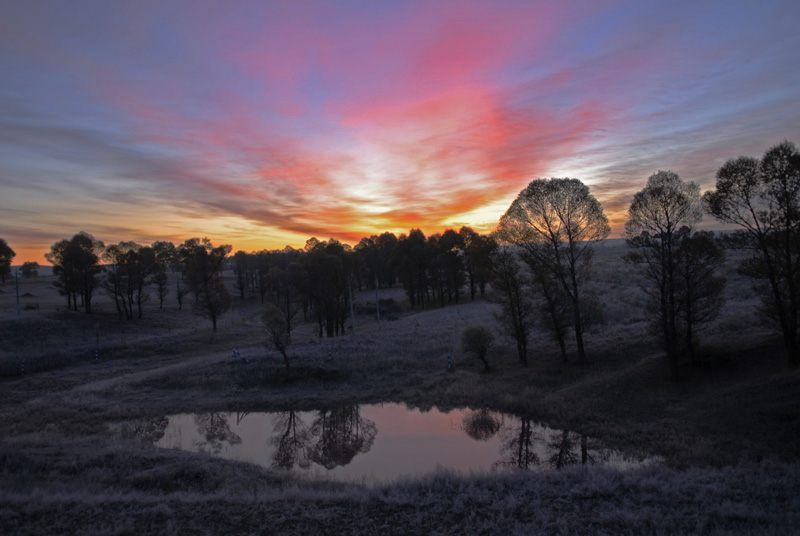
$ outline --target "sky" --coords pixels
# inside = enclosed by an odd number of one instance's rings
[[[14,262],[39,261],[52,243],[83,230],[108,244],[130,239],[140,243],[203,237],[246,251],[302,246],[309,237],[335,238],[355,245],[362,236],[420,228],[427,234],[467,225],[489,233],[519,192],[534,178],[572,177],[582,180],[603,204],[615,237],[621,234],[631,198],[657,170],[671,170],[707,189],[713,187],[715,171],[729,158],[760,154],[786,138],[800,144],[800,31],[800,2],[792,1],[436,1],[235,1],[171,0],[59,1],[0,2],[0,234],[18,254]]]

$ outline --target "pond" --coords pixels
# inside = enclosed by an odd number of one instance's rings
[[[268,467],[341,480],[371,483],[389,482],[398,478],[421,476],[443,468],[460,472],[504,470],[519,468],[533,470],[556,468],[577,464],[629,467],[656,462],[656,458],[636,459],[626,457],[619,452],[601,448],[592,438],[571,431],[554,429],[521,417],[482,409],[457,409],[446,412],[435,409],[423,411],[398,404],[353,405],[308,412],[291,411],[277,412],[181,414],[134,424],[135,434],[162,448],[175,448],[255,463]]]

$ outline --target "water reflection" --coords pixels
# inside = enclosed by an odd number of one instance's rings
[[[502,434],[501,455],[501,459],[494,463],[494,467],[506,467],[513,468],[530,469],[540,464],[540,458],[534,447],[534,442],[535,438],[531,420],[526,418],[519,418],[504,428]]]
[[[149,443],[155,443],[162,439],[169,423],[169,419],[166,416],[153,419],[145,419],[132,423],[134,435]]]
[[[291,469],[296,465],[303,469],[309,468],[311,463],[308,454],[312,445],[310,434],[303,422],[298,417],[296,411],[287,411],[279,414],[274,427],[275,434],[271,437],[270,442],[275,448],[272,458],[272,466],[278,468]]]
[[[243,441],[238,435],[231,430],[228,421],[228,415],[220,413],[210,413],[206,414],[196,414],[194,418],[198,431],[204,439],[195,443],[198,449],[202,452],[207,452],[219,455],[225,445],[234,445],[239,444]]]
[[[479,409],[481,410],[468,411],[462,419],[462,426],[467,435],[475,440],[484,441],[490,439],[496,435],[503,425],[503,421],[502,414],[490,411],[489,409]]]
[[[626,467],[655,461],[626,459],[620,453],[602,449],[586,436],[572,431],[551,429],[527,418],[494,412],[487,409],[461,409],[445,413],[437,410],[421,411],[394,404],[364,406],[354,405],[334,407],[311,412],[288,411],[271,413],[213,413],[177,416],[136,423],[133,428],[137,435],[162,447],[178,448],[249,461],[273,468],[307,472],[319,472],[339,478],[372,481],[387,481],[404,475],[421,475],[442,467],[459,471],[562,468],[575,464],[607,464]]]
[[[314,462],[329,470],[339,466],[344,466],[350,463],[357,454],[369,452],[377,434],[377,428],[373,421],[361,418],[359,406],[355,405],[320,411],[310,430],[311,435],[315,440],[309,458]]]

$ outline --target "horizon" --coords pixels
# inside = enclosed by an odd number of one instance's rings
[[[574,177],[584,182],[604,207],[615,239],[620,237],[630,199],[657,170],[671,170],[705,190],[713,187],[715,172],[728,158],[758,156],[782,140],[799,141],[800,109],[795,105],[800,79],[794,56],[800,42],[793,23],[800,18],[800,4],[778,0],[759,5],[742,3],[534,2],[444,1],[440,2],[240,3],[233,8],[207,2],[89,2],[80,6],[44,0],[0,5],[0,68],[11,75],[0,88],[0,234],[17,253],[14,266],[33,261],[43,265],[51,244],[83,230],[108,244],[128,240],[146,244],[204,236],[242,251],[302,247],[311,236],[355,245],[362,236],[420,228],[427,235],[466,225],[483,234],[491,231],[520,190],[535,178]],[[700,227],[719,229],[708,217]]]

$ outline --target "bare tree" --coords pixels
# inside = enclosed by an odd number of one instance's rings
[[[686,183],[676,173],[669,171],[659,171],[649,177],[646,187],[636,194],[629,208],[625,231],[627,246],[633,250],[623,257],[626,262],[642,265],[646,282],[642,288],[650,298],[649,309],[654,313],[661,340],[666,351],[672,380],[679,381],[678,363],[680,350],[679,318],[680,302],[678,291],[678,271],[676,253],[681,237],[689,234],[692,226],[698,222],[702,215],[699,204],[699,187],[693,182]]]
[[[284,360],[287,369],[290,369],[290,362],[287,354],[287,350],[289,343],[289,336],[287,331],[286,322],[283,314],[276,306],[270,306],[261,316],[261,320],[266,330],[268,343],[270,345],[280,352]]]
[[[583,336],[583,321],[581,317],[581,290],[583,281],[588,277],[594,244],[608,237],[610,229],[601,205],[580,180],[568,178],[535,179],[521,192],[500,220],[498,235],[504,241],[520,245],[543,266],[556,277],[571,303],[573,325],[580,363],[586,363]]]
[[[484,365],[484,371],[490,370],[489,364],[486,357],[489,350],[494,342],[494,336],[492,332],[488,327],[481,325],[473,325],[464,329],[461,337],[462,349],[480,360]]]
[[[522,254],[522,258],[529,269],[531,283],[531,287],[537,291],[532,293],[538,296],[538,301],[532,307],[541,325],[550,331],[558,342],[563,361],[567,361],[566,344],[566,337],[571,321],[572,314],[570,301],[556,275],[549,269],[547,264],[540,262],[545,254],[533,255],[529,252],[536,247],[547,247],[530,244]],[[582,309],[582,321],[586,319]]]
[[[284,269],[278,266],[271,268],[268,273],[268,292],[271,302],[282,312],[287,337],[291,339],[291,332],[294,327],[297,316],[302,309],[301,293],[299,289],[301,285],[300,276],[302,268],[298,263],[291,263]]]
[[[756,289],[761,295],[764,312],[778,324],[782,334],[786,355],[790,366],[800,365],[800,348],[798,344],[798,327],[800,323],[800,154],[793,142],[785,141],[766,151],[761,160],[744,156],[727,161],[717,172],[716,190],[706,192],[703,199],[707,211],[718,220],[740,227],[740,231],[727,238],[728,245],[751,251],[752,255],[740,264],[740,272],[758,282],[765,281],[766,285],[756,285]]]
[[[516,255],[511,246],[501,246],[495,250],[492,256],[493,287],[500,294],[501,310],[497,316],[503,331],[515,339],[517,347],[519,361],[525,365],[528,365],[527,354],[528,339],[532,324],[532,305],[526,277],[521,272],[521,268]]]
[[[725,301],[724,292],[727,280],[716,273],[725,261],[725,253],[712,233],[707,231],[698,231],[691,235],[687,233],[681,238],[676,254],[676,265],[678,276],[678,293],[680,304],[680,315],[684,332],[684,346],[692,362],[696,364],[695,337],[698,325],[712,321],[717,317]]]

